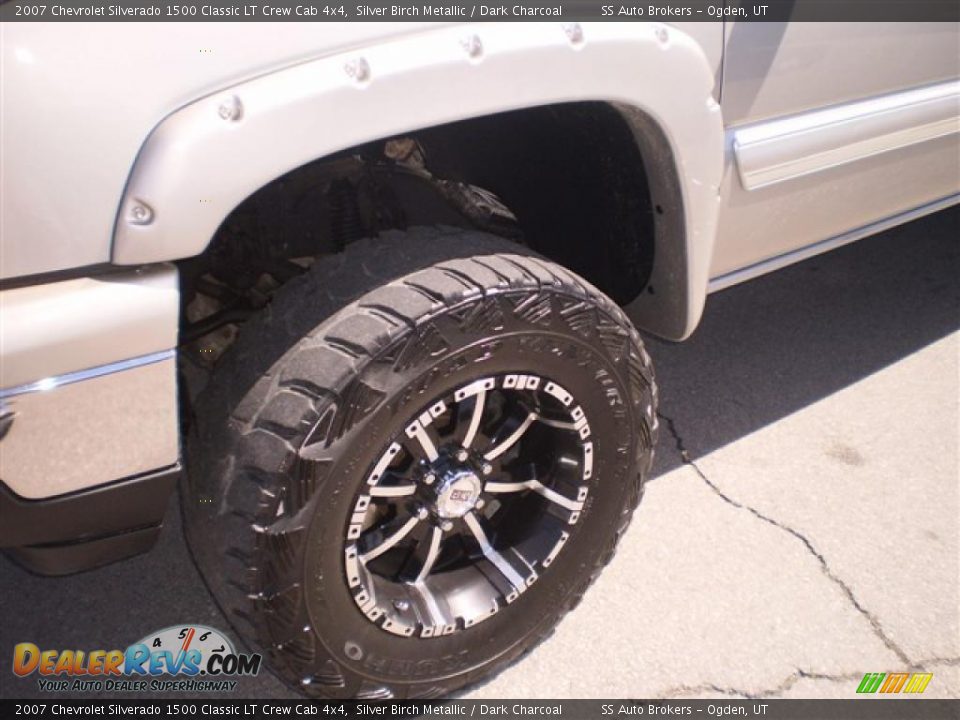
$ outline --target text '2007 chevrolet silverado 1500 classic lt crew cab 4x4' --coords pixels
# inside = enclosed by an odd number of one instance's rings
[[[679,341],[694,332],[709,293],[953,203],[958,199],[957,27],[931,23],[630,23],[256,25],[247,23],[162,26],[11,24],[3,28],[1,545],[20,562],[42,573],[70,573],[149,549],[178,479],[188,541],[209,588],[236,629],[290,685],[317,697],[417,697],[449,694],[505,667],[548,634],[607,564],[643,492],[658,432],[655,371],[638,330]]]

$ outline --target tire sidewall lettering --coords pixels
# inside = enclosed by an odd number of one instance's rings
[[[473,670],[523,645],[523,639],[554,622],[551,608],[565,606],[567,597],[583,582],[575,569],[585,563],[593,564],[602,544],[577,543],[584,527],[606,532],[619,514],[633,440],[625,430],[631,426],[628,389],[621,386],[611,362],[584,340],[529,326],[491,339],[466,337],[466,348],[452,341],[453,349],[444,356],[391,375],[393,387],[384,403],[337,442],[347,446],[360,446],[335,462],[322,492],[314,493],[326,503],[318,505],[309,530],[304,561],[308,576],[306,600],[313,625],[323,623],[337,639],[321,638],[331,655],[346,668],[380,681],[402,682],[436,680]],[[543,367],[553,368],[562,384],[571,372],[581,377],[581,383],[592,381],[600,388],[574,393],[590,418],[595,448],[595,469],[590,484],[604,482],[610,485],[602,494],[592,490],[564,551],[530,592],[541,598],[542,612],[526,612],[527,618],[518,623],[517,607],[511,606],[486,622],[460,634],[424,641],[391,636],[370,623],[356,608],[343,577],[341,547],[349,505],[371,464],[384,449],[379,446],[408,418],[418,413],[431,399],[480,376],[510,372],[526,372],[547,376]],[[365,652],[360,661],[346,657],[342,649],[346,640],[358,644]],[[496,639],[507,615],[515,637],[507,644]],[[375,357],[361,371],[360,378],[385,372]],[[416,333],[401,338],[398,343],[418,342]]]

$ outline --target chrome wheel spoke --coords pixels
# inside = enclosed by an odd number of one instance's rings
[[[417,605],[421,608],[421,612],[425,621],[425,625],[436,628],[441,628],[449,622],[446,615],[441,609],[436,596],[425,584],[420,583],[409,586],[411,593],[418,601]]]
[[[489,461],[501,456],[517,443],[537,417],[536,413],[531,412],[526,417],[514,431],[507,437],[484,454],[484,458]]]
[[[416,422],[408,427],[406,433],[409,439],[416,441],[407,443],[408,448],[412,453],[425,457],[428,461],[433,462],[437,460],[439,456],[435,442],[429,429]]]
[[[471,512],[464,516],[464,521],[478,543],[481,552],[497,569],[507,580],[515,590],[520,591],[525,587],[525,581],[517,571],[510,564],[491,544],[477,516]]]
[[[582,511],[583,503],[569,498],[544,485],[535,479],[525,481],[517,482],[498,482],[492,481],[485,484],[484,491],[490,493],[511,493],[532,490],[552,502],[573,512]]]
[[[407,536],[420,520],[419,518],[414,516],[409,518],[400,528],[387,537],[380,543],[373,548],[360,555],[360,561],[364,564],[378,557],[393,547]]]
[[[467,449],[470,449],[477,435],[485,408],[487,395],[486,390],[480,390],[474,397],[474,405],[467,431],[462,442],[462,446]]]
[[[432,570],[434,565],[438,559],[443,532],[440,528],[435,526],[432,530],[427,553],[419,572],[414,581],[414,585],[422,583]]]
[[[492,481],[485,483],[484,491],[490,493],[509,493],[520,492],[531,489],[530,481],[507,482]]]
[[[373,497],[401,497],[413,495],[417,489],[417,485],[413,484],[402,484],[404,485],[382,486],[373,486],[369,488],[369,494]]]
[[[575,422],[568,422],[547,418],[537,414],[536,421],[552,428],[576,432],[577,430],[577,426]]]

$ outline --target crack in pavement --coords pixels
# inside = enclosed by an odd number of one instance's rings
[[[851,682],[863,679],[864,673],[858,672],[839,674],[831,674],[808,671],[799,668],[773,688],[754,693],[732,687],[722,687],[713,683],[704,683],[697,685],[684,685],[673,687],[656,697],[661,698],[672,698],[680,695],[699,696],[706,692],[713,692],[727,696],[751,699],[761,699],[775,697],[787,691],[802,679],[823,680],[830,682]],[[960,657],[954,658],[933,657],[919,661],[911,670],[927,671],[938,666],[960,666]]]
[[[774,697],[788,690],[801,680],[805,679],[824,680],[832,682],[849,682],[862,679],[864,673],[851,673],[836,675],[811,672],[799,668],[788,676],[775,687],[755,693],[750,692],[731,687],[723,687],[710,683],[693,686],[684,685],[669,689],[659,697],[670,698],[681,694],[697,696],[705,692],[715,692],[723,695],[741,697],[748,699],[761,699]]]
[[[850,587],[832,571],[823,555],[817,550],[809,539],[795,529],[763,514],[749,505],[743,504],[727,495],[713,482],[703,472],[689,454],[672,418],[658,412],[658,416],[665,422],[679,452],[683,463],[691,467],[704,482],[724,501],[734,507],[747,511],[760,520],[773,526],[791,535],[802,543],[810,554],[819,562],[822,571],[846,596],[851,604],[870,624],[874,633],[890,651],[894,653],[910,670],[918,667],[900,647],[888,636],[877,618],[861,605]]]

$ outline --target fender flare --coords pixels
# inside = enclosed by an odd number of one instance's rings
[[[691,334],[703,309],[716,226],[725,144],[720,108],[712,97],[714,78],[701,46],[679,29],[658,23],[534,24],[526,23],[443,27],[281,69],[202,98],[168,115],[148,136],[134,164],[114,225],[113,263],[138,265],[201,254],[229,213],[258,188],[301,165],[360,144],[450,122],[535,106],[590,100],[614,103],[640,133],[645,117],[668,146],[655,164],[672,167],[681,198],[672,204],[681,216],[679,238],[658,228],[653,273],[654,295],[644,294],[627,309],[640,326],[675,340]]]

